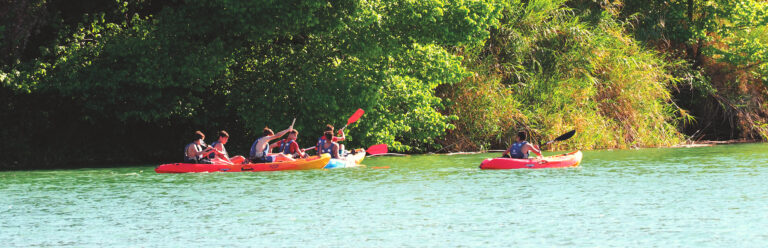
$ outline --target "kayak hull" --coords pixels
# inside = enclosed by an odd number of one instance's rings
[[[329,163],[323,168],[327,169],[342,168],[359,167],[363,165],[359,164],[364,160],[366,153],[365,149],[360,148],[355,150],[353,154],[348,154],[342,159],[330,159]]]
[[[158,173],[190,173],[213,172],[246,172],[269,171],[296,170],[322,169],[330,160],[330,155],[325,154],[321,156],[313,156],[305,159],[301,159],[294,161],[290,161],[267,163],[257,163],[233,165],[221,164],[198,164],[180,163],[164,164],[159,166],[154,170]]]
[[[543,161],[536,159],[523,159],[501,158],[490,158],[483,161],[480,166],[481,169],[531,169],[554,168],[575,167],[579,165],[582,159],[583,154],[579,151],[575,151],[570,153],[546,157],[544,157]]]

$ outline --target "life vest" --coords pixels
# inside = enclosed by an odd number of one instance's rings
[[[266,142],[265,147],[263,147],[261,152],[258,152],[257,145],[261,139],[263,139],[267,136],[263,136],[255,141],[252,145],[250,149],[250,154],[249,154],[251,158],[263,158],[267,157],[269,144],[267,143]]]
[[[326,140],[323,135],[322,137],[318,138],[318,141],[316,146],[318,151],[320,151],[320,148],[325,145],[326,141]]]
[[[284,139],[280,142],[279,152],[285,154],[292,154],[294,153],[290,151],[291,145],[292,144],[296,142],[294,140],[290,140]]]
[[[332,152],[332,145],[330,148],[326,149],[324,148],[326,143],[333,143],[327,141],[324,136],[323,136],[319,138],[316,147],[320,154],[327,153],[331,154]],[[339,149],[339,155],[343,154],[342,153],[341,149]]]
[[[332,142],[331,142],[326,143],[330,145],[330,146],[326,148],[324,143],[322,146],[318,147],[317,148],[319,152],[319,154],[323,154],[326,153],[330,154],[332,158],[339,158],[340,153],[334,154],[332,150],[334,145],[333,144]],[[339,150],[340,152],[340,149]]]
[[[223,144],[222,145],[222,151],[221,151],[224,155],[225,157],[229,157],[227,152]],[[221,142],[218,141],[212,142],[210,146],[214,148],[217,147],[215,146]],[[211,159],[214,159],[216,156],[216,154],[214,153],[212,153],[207,156]]]
[[[509,153],[511,158],[524,159],[528,158],[528,154],[526,152],[525,155],[522,151],[522,147],[529,143],[527,141],[523,141],[521,142],[517,142],[512,145],[509,149]]]
[[[184,160],[185,162],[198,161],[202,159],[203,157],[204,156],[200,155],[193,157],[189,157],[187,153],[188,150],[190,146],[194,146],[196,152],[198,152],[202,151],[202,146],[197,144],[194,142],[191,143],[185,146],[184,153]]]

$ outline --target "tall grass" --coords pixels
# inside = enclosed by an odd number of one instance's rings
[[[567,142],[554,145],[551,149],[587,149],[667,146],[680,143],[683,137],[675,127],[683,112],[671,102],[670,86],[675,80],[666,70],[670,65],[659,55],[638,45],[633,38],[623,33],[623,27],[607,14],[594,23],[583,22],[560,1],[539,0],[526,3],[512,2],[506,6],[501,26],[491,32],[491,38],[481,47],[458,50],[465,58],[465,65],[475,72],[474,76],[455,86],[441,90],[442,96],[451,100],[450,113],[460,117],[455,122],[456,129],[451,131],[443,145],[452,150],[468,150],[507,147],[517,131],[528,131],[534,141],[547,140],[575,128],[579,134]]]

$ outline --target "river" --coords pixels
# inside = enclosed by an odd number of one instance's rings
[[[427,155],[367,158],[364,162],[368,167],[328,170],[241,173],[155,174],[153,165],[121,168],[0,172],[0,247],[50,246],[59,247],[228,247],[436,247],[530,247],[553,246],[582,247],[768,247],[768,144],[744,144],[693,148],[586,151],[581,167],[561,169],[484,171],[477,168],[481,160],[498,154],[448,155]]]

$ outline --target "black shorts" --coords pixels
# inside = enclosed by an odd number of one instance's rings
[[[274,157],[272,156],[268,156],[264,157],[252,157],[248,159],[251,163],[269,163],[274,162]]]
[[[214,164],[208,158],[204,158],[199,160],[194,160],[186,159],[185,158],[184,163],[201,164]]]

